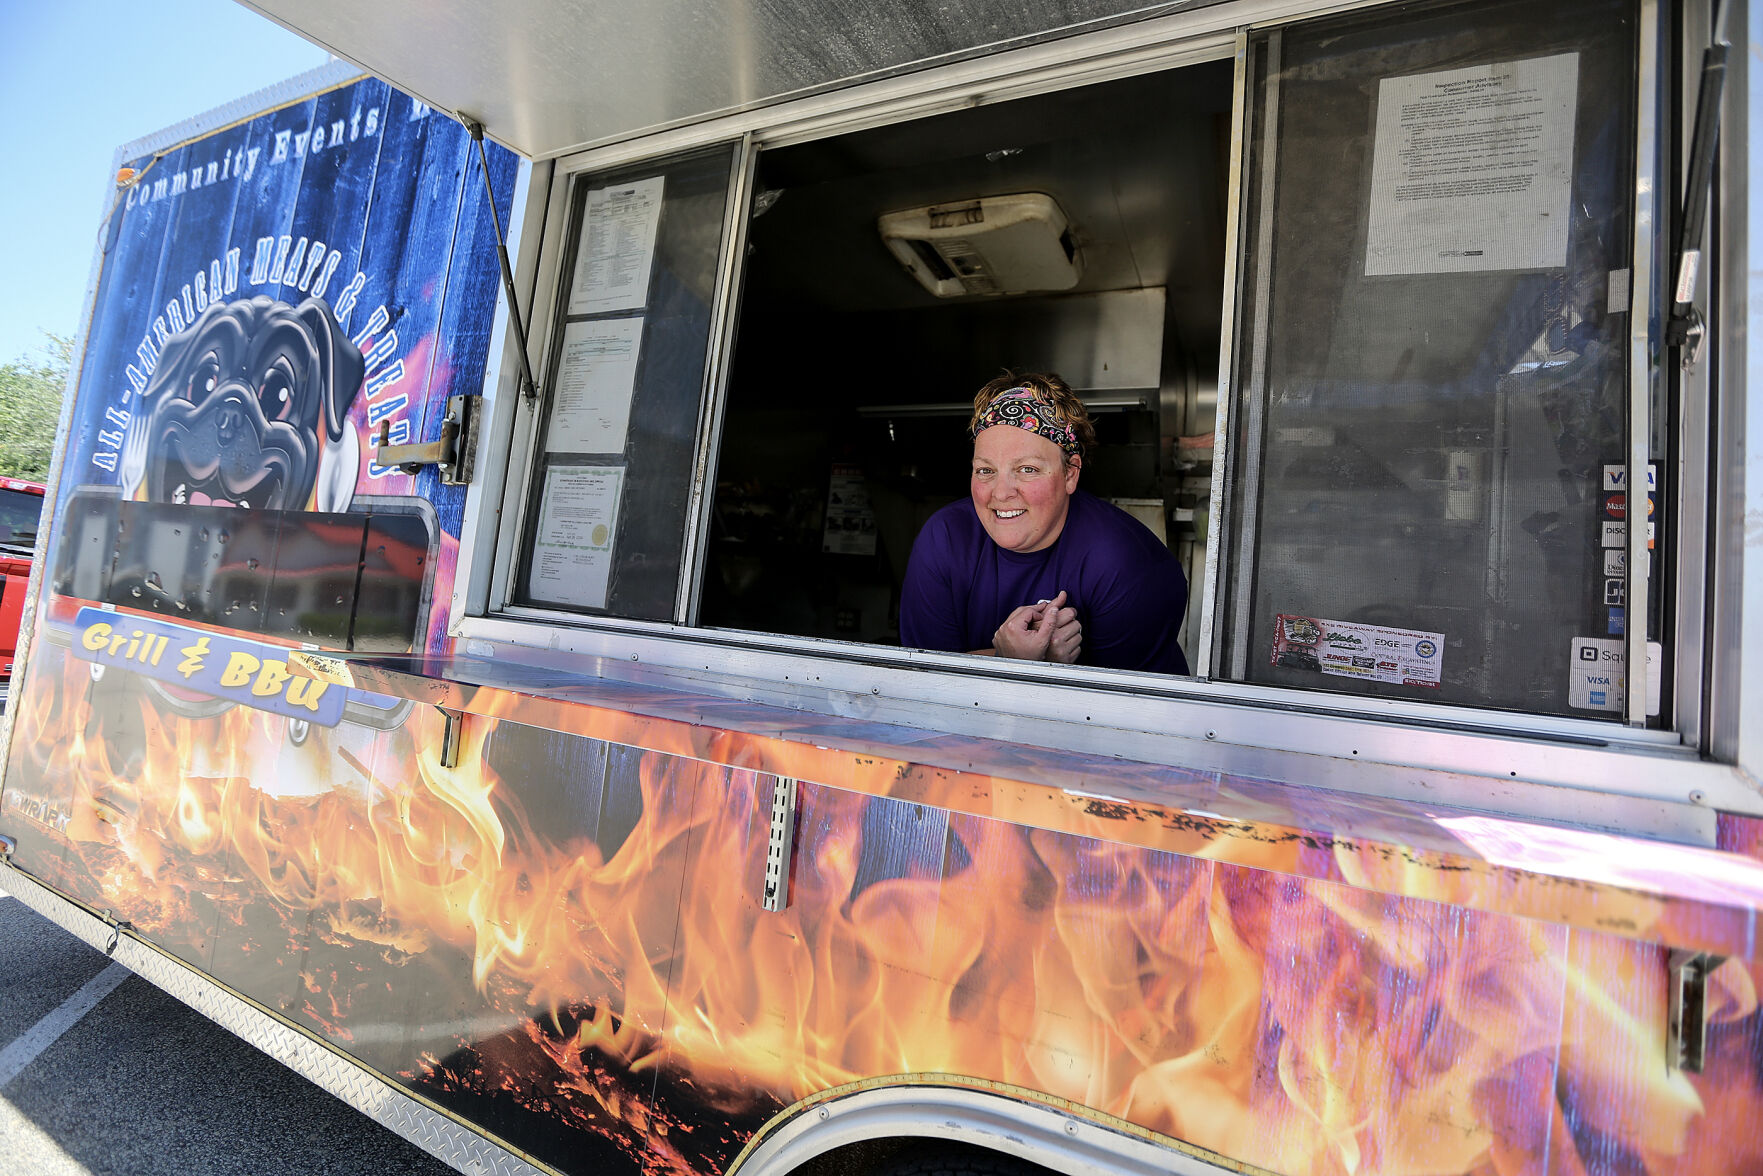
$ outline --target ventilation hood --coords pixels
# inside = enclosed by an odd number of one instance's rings
[[[882,214],[877,227],[887,248],[920,285],[936,297],[1061,291],[1073,289],[1082,277],[1081,256],[1073,241],[1067,217],[1054,199],[1045,193],[1030,192],[951,202]]]

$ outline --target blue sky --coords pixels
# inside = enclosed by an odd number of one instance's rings
[[[326,53],[231,0],[54,0],[0,0],[0,110],[6,111],[9,145],[0,168],[0,364],[41,351],[44,331],[74,337],[81,325],[97,230],[109,198],[112,160],[117,147],[326,62]]]

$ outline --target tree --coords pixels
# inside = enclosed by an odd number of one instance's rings
[[[47,477],[72,353],[72,339],[45,333],[49,342],[38,357],[22,357],[0,367],[0,474],[41,481]]]

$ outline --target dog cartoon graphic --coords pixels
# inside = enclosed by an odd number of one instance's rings
[[[188,329],[168,339],[142,398],[145,406],[132,431],[121,464],[123,497],[140,501],[276,510],[342,512],[349,508],[359,471],[360,442],[346,415],[362,383],[364,360],[323,301],[308,297],[298,307],[259,295],[250,299],[210,305]]]

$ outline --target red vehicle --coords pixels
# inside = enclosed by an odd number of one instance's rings
[[[36,542],[45,489],[45,485],[14,478],[0,478],[0,706],[4,704],[10,681],[17,644],[23,604]]]

